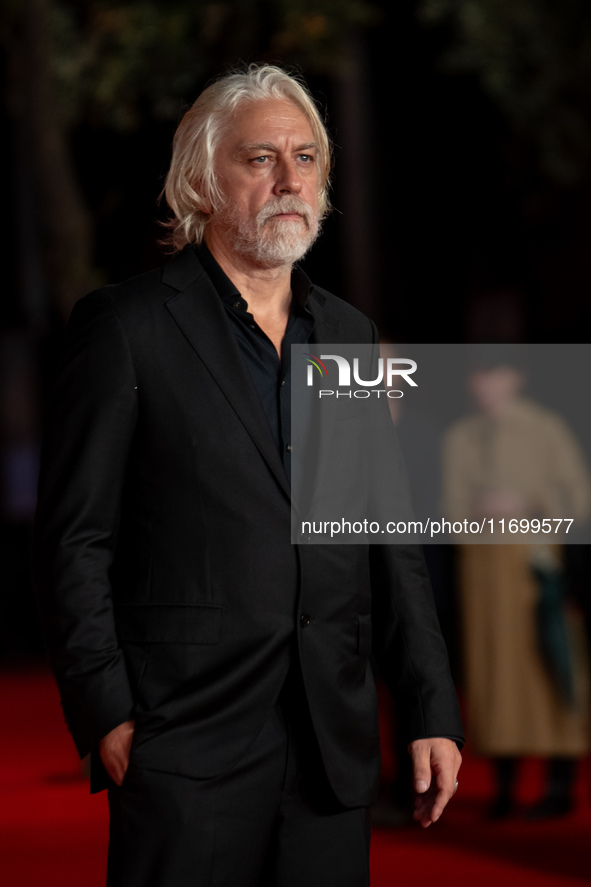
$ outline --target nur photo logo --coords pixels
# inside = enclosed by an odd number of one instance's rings
[[[302,356],[308,364],[306,385],[313,388],[317,372],[323,380],[329,376],[325,361],[332,361],[336,363],[337,375],[337,387],[349,390],[320,389],[318,393],[319,398],[330,396],[345,397],[367,398],[374,394],[379,398],[382,394],[391,398],[401,398],[404,392],[394,388],[394,378],[398,382],[402,380],[412,387],[418,387],[418,383],[411,377],[417,371],[417,362],[411,359],[398,357],[378,358],[374,379],[361,379],[360,358],[354,357],[352,361],[339,354],[322,354],[318,356],[306,352]],[[356,389],[352,389],[352,381],[360,387]],[[385,388],[378,388],[383,383]],[[334,366],[331,370],[334,376]]]

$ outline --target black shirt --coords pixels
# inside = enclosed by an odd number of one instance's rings
[[[213,257],[206,244],[202,243],[197,249],[200,260],[222,301],[245,363],[253,381],[264,409],[274,441],[280,453],[288,480],[291,474],[291,345],[307,343],[314,327],[314,320],[306,305],[311,284],[306,274],[299,268],[293,269],[291,278],[292,298],[290,313],[281,347],[281,360],[274,345],[249,312],[247,302]]]

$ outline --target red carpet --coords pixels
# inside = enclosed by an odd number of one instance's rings
[[[107,837],[106,794],[90,797],[86,781],[82,779],[74,749],[63,723],[57,693],[49,674],[38,672],[5,673],[0,676],[0,707],[4,719],[0,736],[0,884],[4,887],[104,887]],[[491,826],[481,819],[491,788],[487,766],[465,755],[459,794],[441,822],[425,831],[413,825],[396,831],[374,830],[372,850],[372,887],[473,887],[573,887],[591,882],[591,774],[587,760],[580,772],[577,812],[563,819],[542,824],[529,824],[517,819]],[[535,801],[541,786],[541,770],[537,762],[527,762],[523,773],[520,802]]]

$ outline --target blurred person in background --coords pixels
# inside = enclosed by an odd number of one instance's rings
[[[164,268],[92,294],[77,302],[68,328],[62,369],[51,411],[42,458],[35,546],[39,605],[66,718],[81,755],[91,752],[93,790],[108,787],[111,817],[108,880],[110,887],[214,885],[233,887],[362,887],[369,882],[369,805],[375,796],[380,764],[376,696],[369,660],[372,649],[393,694],[413,762],[417,820],[425,827],[438,819],[456,788],[463,729],[420,547],[291,545],[290,345],[311,342],[375,343],[376,329],[362,314],[312,283],[295,264],[315,241],[327,204],[331,146],[317,109],[304,85],[275,66],[252,66],[210,84],[183,118],[177,131],[166,186],[173,257]]]
[[[562,547],[546,542],[553,537],[538,534],[535,541],[522,536],[518,544],[497,544],[491,536],[489,544],[462,544],[458,553],[469,740],[475,752],[494,759],[497,793],[489,813],[492,818],[502,818],[514,811],[518,758],[535,755],[549,760],[545,795],[525,813],[532,820],[567,814],[572,808],[576,761],[589,751],[589,702],[585,648],[580,615],[566,605]],[[469,389],[478,412],[454,424],[446,434],[444,445],[444,513],[447,520],[481,519],[566,518],[582,521],[590,514],[591,486],[588,470],[576,439],[561,417],[522,395],[525,379],[518,346],[483,346],[469,378]]]

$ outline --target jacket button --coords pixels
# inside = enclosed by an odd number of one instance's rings
[[[300,625],[303,629],[304,628],[310,625],[311,620],[309,615],[307,614],[302,614],[300,617]]]

